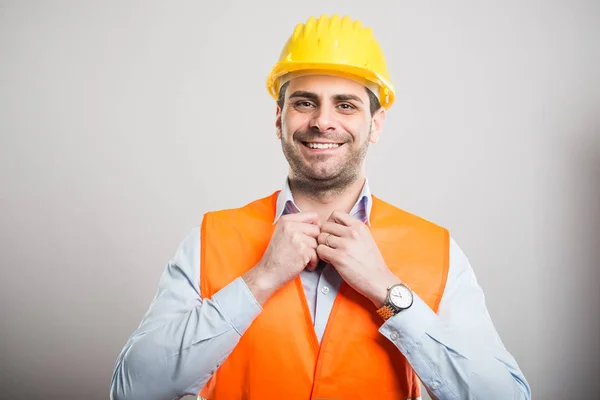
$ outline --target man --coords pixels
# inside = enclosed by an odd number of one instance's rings
[[[369,144],[377,142],[395,94],[381,49],[370,31],[358,22],[337,16],[313,18],[295,27],[267,81],[268,90],[277,101],[276,128],[290,170],[282,189],[240,208],[206,213],[200,229],[194,229],[182,243],[161,278],[158,292],[139,328],[132,335],[115,364],[111,393],[113,399],[173,399],[191,393],[207,399],[410,399],[420,398],[419,378],[432,396],[439,399],[530,399],[530,388],[514,359],[503,346],[487,313],[482,292],[467,259],[445,229],[395,207],[372,195],[365,174],[365,158]]]

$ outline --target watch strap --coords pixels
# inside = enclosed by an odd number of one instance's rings
[[[385,320],[387,320],[397,313],[396,310],[389,305],[388,304],[384,304],[383,306],[378,309],[376,311],[379,316]]]
[[[402,311],[402,309],[400,309],[391,303],[389,295],[390,295],[390,291],[393,287],[398,285],[403,286],[410,291],[412,296],[412,289],[405,283],[396,284],[391,286],[387,289],[388,293],[384,302],[383,306],[376,310],[378,315],[385,320],[389,320],[388,319]],[[412,301],[411,304],[412,306]]]

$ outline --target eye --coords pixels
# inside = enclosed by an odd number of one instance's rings
[[[351,111],[357,108],[353,105],[349,103],[342,103],[338,105],[339,108],[344,111]]]
[[[295,103],[295,106],[296,108],[305,109],[309,108],[314,107],[313,103],[309,101],[303,100]]]

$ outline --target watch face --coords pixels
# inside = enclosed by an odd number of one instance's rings
[[[394,286],[390,291],[390,301],[397,307],[401,309],[405,309],[412,305],[413,297],[412,299],[412,294],[408,288],[404,286],[400,285],[398,286]]]

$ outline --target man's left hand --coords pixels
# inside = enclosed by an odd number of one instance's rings
[[[383,305],[387,294],[387,288],[391,285],[402,282],[388,268],[368,227],[362,222],[346,213],[335,210],[321,228],[321,232],[318,237],[317,255],[323,260],[333,265],[344,280],[357,291],[372,301],[377,308]]]

